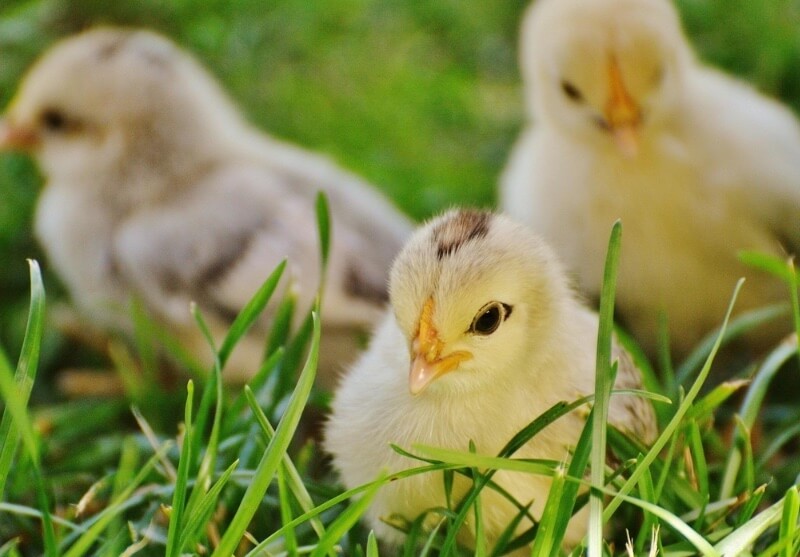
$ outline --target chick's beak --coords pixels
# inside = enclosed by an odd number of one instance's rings
[[[39,145],[40,138],[36,132],[20,125],[16,125],[10,122],[6,117],[0,120],[0,151],[14,151],[16,150],[29,151],[35,148]]]
[[[641,119],[640,109],[627,90],[624,83],[619,65],[616,58],[612,56],[609,61],[608,69],[610,88],[610,96],[606,106],[605,117],[615,142],[623,155],[629,158],[636,156],[639,144],[638,129]]]
[[[471,359],[472,355],[464,351],[456,351],[442,356],[445,345],[438,337],[438,332],[433,325],[432,321],[433,309],[433,299],[429,298],[425,304],[421,314],[418,333],[412,344],[412,360],[409,377],[409,388],[412,395],[416,395],[423,391],[434,380],[448,372],[455,370],[461,362]]]

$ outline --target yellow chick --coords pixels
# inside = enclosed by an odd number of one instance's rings
[[[699,63],[681,29],[678,14],[669,0],[538,0],[526,12],[521,34],[521,63],[530,122],[516,144],[501,181],[501,206],[531,227],[552,244],[589,298],[599,295],[607,234],[613,220],[621,218],[627,232],[619,268],[617,307],[623,321],[651,355],[656,354],[660,315],[665,312],[674,356],[683,357],[722,320],[737,279],[748,277],[736,307],[741,311],[788,299],[786,287],[775,279],[745,266],[737,259],[740,250],[756,250],[781,257],[795,251],[800,244],[800,127],[790,111],[747,85]],[[762,327],[746,340],[756,350],[788,328],[781,326],[780,331]]]
[[[346,488],[356,487],[376,478],[381,471],[398,472],[421,464],[392,451],[390,442],[410,450],[416,443],[466,451],[472,440],[479,454],[494,455],[522,428],[558,401],[570,401],[594,391],[597,316],[578,301],[560,264],[549,248],[527,228],[502,215],[457,209],[432,220],[415,233],[393,263],[390,281],[391,310],[378,328],[368,350],[344,377],[336,393],[325,433],[325,444]],[[429,473],[391,482],[380,489],[367,513],[369,524],[386,543],[401,544],[403,535],[380,520],[396,513],[411,521],[428,508],[446,505],[441,473]],[[585,419],[575,411],[551,424],[515,453],[514,457],[563,460],[577,441]],[[657,431],[653,410],[648,401],[629,395],[612,396],[609,422],[649,443]],[[551,484],[547,477],[500,471],[492,479],[524,505],[532,501],[532,516],[540,517]],[[483,530],[492,545],[519,510],[491,489],[482,491]],[[615,388],[639,388],[641,374],[622,348],[614,346],[620,364]],[[565,542],[576,543],[585,532],[585,520],[579,517],[570,523]],[[466,490],[469,482],[457,477],[453,494],[456,501]],[[458,533],[463,544],[473,545],[474,529]],[[530,521],[523,520],[518,531],[531,527]]]
[[[105,328],[130,329],[128,307],[132,294],[143,301],[148,312],[184,341],[188,348],[210,363],[210,351],[189,313],[190,300],[199,304],[219,341],[233,318],[284,256],[291,258],[284,282],[298,291],[298,314],[311,306],[321,276],[314,199],[320,189],[328,194],[332,215],[332,244],[323,312],[326,344],[322,351],[322,375],[329,374],[354,358],[357,333],[370,327],[383,312],[389,263],[411,230],[411,223],[367,184],[321,157],[269,137],[248,125],[212,77],[192,57],[165,38],[147,30],[97,28],[59,42],[30,69],[0,124],[0,149],[25,149],[35,157],[47,179],[35,216],[35,231],[53,267],[63,279],[75,304],[89,323]],[[265,319],[234,353],[225,378],[243,380],[256,371],[264,349]]]

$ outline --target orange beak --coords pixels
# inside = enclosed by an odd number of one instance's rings
[[[13,151],[17,150],[28,151],[35,149],[40,144],[40,139],[36,132],[21,126],[16,126],[7,119],[0,119],[0,151]]]
[[[429,298],[423,307],[420,319],[418,333],[412,345],[412,360],[409,377],[409,388],[412,395],[416,395],[420,393],[432,382],[439,377],[457,368],[461,362],[471,359],[472,355],[464,351],[458,351],[442,356],[444,344],[438,337],[438,333],[432,322],[434,305],[433,299]]]
[[[610,97],[606,106],[605,117],[616,144],[624,156],[631,158],[635,156],[638,152],[639,141],[638,136],[638,129],[641,119],[640,109],[627,90],[624,83],[619,65],[615,57],[611,55],[608,68],[610,87]]]

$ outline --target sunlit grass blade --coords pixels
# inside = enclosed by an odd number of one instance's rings
[[[736,529],[715,545],[716,551],[725,557],[733,557],[745,554],[752,546],[755,542],[766,530],[775,525],[779,524],[783,516],[784,498],[759,513],[752,518],[745,524]]]
[[[257,468],[252,482],[243,496],[239,507],[213,554],[214,557],[228,557],[233,553],[261,502],[287,449],[299,421],[313,384],[318,360],[320,336],[320,324],[315,312],[313,320],[313,332],[310,352],[285,413]]]
[[[798,514],[800,510],[800,501],[798,494],[797,486],[792,486],[787,492],[784,501],[784,506],[780,525],[779,536],[779,540],[787,540],[787,545],[781,550],[781,557],[797,557],[793,550],[794,543],[793,542],[798,524]]]
[[[375,536],[374,531],[370,531],[367,542],[366,557],[379,557],[379,552],[377,540]]]
[[[304,512],[309,512],[314,506],[313,501],[303,482],[301,477],[289,456],[284,454],[283,459],[283,466],[287,474],[287,482],[296,500]],[[268,443],[274,438],[275,431],[265,415],[259,406],[251,389],[246,386],[244,392],[251,409]],[[324,535],[325,529],[321,521],[315,518],[311,520],[311,525],[320,537]]]
[[[27,414],[24,410],[27,406],[37,369],[44,317],[45,297],[44,289],[38,264],[34,260],[29,261],[31,287],[29,313],[23,345],[14,378],[15,387],[8,392],[3,392],[3,399],[7,402],[0,424],[0,499],[4,495],[5,485],[20,437],[20,424],[15,424],[11,408],[12,404],[17,414]],[[7,376],[11,375],[10,365],[4,353],[0,352],[0,367],[7,369]],[[31,438],[26,443],[31,447]],[[13,396],[14,401],[8,400]]]
[[[555,550],[561,546],[574,510],[580,486],[577,482],[567,482],[562,489],[560,497],[549,495],[546,505],[551,505],[551,498],[556,501],[552,504],[557,505],[557,511],[553,521],[553,531],[551,548]],[[592,437],[592,421],[590,416],[584,427],[575,449],[567,471],[567,477],[583,478],[590,458]],[[548,517],[543,513],[543,520]]]
[[[619,220],[613,225],[607,251],[600,299],[595,378],[595,398],[592,414],[592,445],[590,459],[591,481],[594,486],[604,485],[608,412],[610,397],[617,373],[617,363],[611,361],[613,330],[614,332],[613,317],[616,281],[621,239],[622,226]],[[603,498],[598,496],[592,496],[589,503],[588,552],[589,557],[598,557],[602,556]]]
[[[165,556],[170,557],[175,557],[181,553],[180,540],[180,534],[183,528],[183,516],[186,500],[186,495],[189,471],[191,465],[193,433],[192,424],[192,413],[194,393],[193,383],[190,379],[187,385],[187,395],[185,407],[183,442],[181,451],[172,503]]]
[[[374,483],[354,502],[337,517],[328,527],[324,536],[321,537],[317,546],[312,553],[310,557],[323,557],[331,553],[335,546],[344,534],[354,525],[367,509],[376,495],[380,485],[380,481]]]
[[[728,554],[721,553],[716,547],[711,546],[706,539],[678,517],[669,511],[659,506],[637,498],[617,495],[626,502],[635,505],[659,518],[663,524],[674,530],[691,543],[698,552],[705,557],[720,557]]]
[[[31,292],[28,320],[20,356],[18,362],[16,373],[12,373],[9,363],[4,353],[0,350],[0,394],[6,406],[0,428],[4,443],[0,451],[1,466],[10,468],[19,438],[21,438],[32,463],[32,472],[37,499],[42,515],[43,537],[45,553],[48,557],[57,555],[57,543],[50,511],[50,504],[42,472],[39,448],[27,409],[30,394],[36,375],[39,358],[43,329],[45,302],[45,293],[38,263],[32,260],[28,260],[30,272]],[[6,481],[9,469],[4,471],[2,483]]]
[[[715,411],[733,394],[750,384],[750,380],[733,380],[723,382],[716,386],[706,395],[698,400],[687,413],[686,418],[692,420],[701,420],[710,419]]]
[[[321,262],[323,271],[322,276],[324,276],[324,271],[327,267],[330,251],[331,238],[330,235],[331,228],[330,224],[331,220],[330,215],[330,211],[327,197],[324,192],[320,191],[317,195],[316,200],[316,209],[317,227],[319,235]]]
[[[784,363],[796,353],[796,338],[788,337],[777,348],[772,351],[758,370],[747,391],[739,412],[743,424],[748,431],[753,427],[771,382]],[[725,499],[733,494],[742,459],[740,448],[734,447],[727,460],[720,490],[720,499]]]
[[[498,454],[499,458],[510,456],[551,423],[570,412],[592,400],[592,397],[584,397],[571,403],[559,402],[554,405],[532,421],[510,439]],[[481,480],[475,484],[460,502],[457,516],[453,521],[442,548],[443,554],[455,549],[457,531],[466,520],[469,510],[484,487],[491,481],[494,471],[489,471],[481,476]]]
[[[676,379],[679,384],[684,384],[692,374],[705,363],[717,343],[721,346],[749,331],[769,322],[788,315],[791,309],[789,303],[779,303],[754,310],[742,312],[729,322],[714,331],[707,335],[681,364],[676,373]]]
[[[272,272],[256,293],[238,314],[228,331],[218,350],[218,355],[221,369],[224,369],[226,363],[235,346],[258,318],[270,300],[279,283],[287,264],[285,258]]]
[[[681,422],[696,398],[710,371],[715,356],[721,344],[736,300],[745,279],[740,279],[735,288],[716,341],[710,352],[706,361],[691,388],[677,409],[671,420],[663,429],[661,434],[652,445],[650,449],[625,482],[619,489],[619,493],[606,505],[603,518],[607,522],[622,502],[622,496],[628,494],[638,482],[645,470],[650,466],[667,443],[672,441]]]
[[[566,482],[565,477],[565,468],[562,466],[555,470],[548,496],[539,524],[539,529],[532,548],[531,553],[531,557],[548,557],[558,552],[560,545],[560,541],[556,538],[557,530],[560,526],[560,520],[564,519],[559,514],[559,503],[561,499]]]
[[[286,529],[295,527],[321,514],[347,500],[359,495],[375,486],[380,486],[391,481],[395,481],[421,474],[458,469],[462,466],[442,463],[413,468],[394,473],[382,478],[343,492],[331,498],[299,516],[289,523],[271,534],[245,555],[248,557],[260,557],[268,546],[285,533]]]

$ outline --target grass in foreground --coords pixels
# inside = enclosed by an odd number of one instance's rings
[[[798,352],[794,339],[782,343],[758,365],[751,382],[733,381],[702,389],[721,343],[744,327],[757,325],[763,315],[741,317],[701,347],[675,375],[688,381],[661,385],[655,390],[669,396],[651,395],[658,410],[661,435],[651,448],[603,426],[615,369],[609,357],[614,268],[620,237],[618,225],[612,235],[601,313],[596,396],[558,404],[517,434],[496,457],[430,447],[396,447],[421,461],[417,468],[383,477],[343,494],[325,468],[313,439],[298,433],[304,409],[310,407],[320,334],[318,309],[310,313],[294,337],[279,321],[262,369],[243,390],[224,390],[220,378],[230,351],[270,299],[284,266],[280,265],[232,326],[228,336],[215,351],[218,361],[209,375],[192,379],[185,388],[159,397],[163,404],[179,404],[185,410],[178,428],[153,426],[147,406],[129,408],[119,401],[90,400],[39,410],[28,405],[43,333],[44,290],[37,264],[30,263],[31,302],[24,346],[15,372],[4,355],[0,356],[0,390],[5,406],[0,428],[0,555],[213,555],[379,555],[379,544],[356,523],[382,484],[418,473],[440,473],[448,486],[456,473],[471,479],[472,487],[464,494],[451,493],[449,507],[429,510],[440,519],[432,532],[422,528],[422,517],[389,517],[409,534],[402,555],[499,555],[532,543],[532,555],[572,554],[605,555],[749,555],[789,557],[800,552],[796,459],[789,463],[798,431],[795,409],[781,416],[778,406],[765,401],[769,385],[786,362],[793,364]],[[517,532],[513,522],[496,547],[488,547],[478,526],[474,553],[456,545],[456,532],[466,522],[480,524],[480,492],[498,487],[491,480],[496,469],[553,476],[553,486],[542,520],[529,531]],[[514,459],[513,451],[559,417],[593,401],[592,415],[570,461],[559,463]],[[559,550],[571,514],[589,504],[590,533],[582,547]],[[128,384],[141,402],[161,388],[142,375],[131,374]],[[734,417],[716,424],[721,407],[737,392],[742,402]],[[619,465],[614,469],[607,466],[606,440]],[[787,270],[780,262],[761,261],[761,266]],[[520,520],[528,511],[527,502],[517,502]],[[787,280],[796,287],[794,268],[789,266]],[[327,237],[327,223],[321,218],[323,246]],[[288,380],[302,367],[297,383]],[[648,383],[658,381],[650,371]]]

